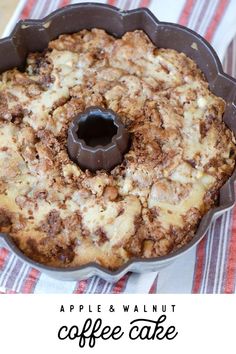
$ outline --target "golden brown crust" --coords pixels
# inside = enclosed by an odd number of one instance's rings
[[[116,269],[132,257],[153,257],[165,255],[181,247],[191,240],[203,215],[216,203],[219,189],[232,173],[235,163],[236,148],[233,134],[222,121],[225,105],[224,101],[210,92],[206,81],[194,62],[183,54],[171,49],[157,49],[142,31],[127,32],[121,39],[116,39],[102,30],[94,29],[90,31],[85,30],[71,35],[63,35],[51,42],[44,53],[33,53],[28,56],[25,73],[13,69],[2,74],[0,84],[0,231],[9,232],[22,251],[35,260],[50,265],[62,267],[76,266],[93,261],[111,269]],[[131,134],[132,140],[130,151],[125,155],[123,162],[109,173],[102,171],[95,173],[83,171],[69,159],[66,146],[68,126],[76,114],[93,105],[113,109],[119,115]]]

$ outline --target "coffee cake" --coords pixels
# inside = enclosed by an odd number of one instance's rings
[[[29,53],[24,72],[14,69],[1,73],[0,88],[0,231],[8,233],[20,249],[29,257],[41,263],[52,266],[69,267],[95,262],[109,269],[116,269],[134,257],[148,258],[166,255],[191,241],[203,215],[216,204],[219,190],[233,172],[236,152],[234,136],[222,120],[226,102],[209,91],[206,79],[195,63],[184,54],[171,49],[156,48],[143,31],[128,32],[120,40],[99,29],[92,29],[73,34],[66,34],[51,42],[44,53]],[[67,148],[67,130],[76,115],[91,106],[97,106],[110,109],[117,113],[131,135],[131,146],[122,163],[109,172],[103,171],[92,172],[83,170],[69,159]]]

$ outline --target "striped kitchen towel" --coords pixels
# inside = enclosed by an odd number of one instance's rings
[[[121,293],[235,293],[236,269],[236,207],[232,210],[225,213],[212,224],[207,235],[198,246],[187,254],[181,257],[172,265],[158,273],[148,273],[141,275],[132,273],[128,273],[115,284],[111,284],[97,277],[93,277],[79,282],[64,282],[52,279],[25,264],[4,248],[0,248],[0,293],[112,293],[116,294]],[[139,7],[148,7],[161,21],[176,22],[189,27],[198,32],[211,42],[224,64],[225,71],[236,78],[236,31],[236,1],[232,0],[144,0],[111,0],[103,1],[94,1],[100,3],[108,3],[123,9],[127,10]],[[11,20],[5,30],[3,36],[7,36],[11,31],[18,20],[28,18],[42,18],[57,8],[79,1],[57,0],[21,0]]]

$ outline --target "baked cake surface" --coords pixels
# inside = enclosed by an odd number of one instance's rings
[[[110,269],[116,269],[132,257],[153,257],[165,255],[179,248],[191,240],[203,215],[216,204],[219,189],[232,173],[234,167],[236,149],[233,134],[222,121],[225,105],[224,100],[212,94],[203,75],[194,62],[183,54],[171,49],[157,49],[142,31],[127,32],[121,39],[117,39],[98,29],[62,36],[51,42],[44,53],[33,53],[28,56],[24,73],[14,68],[1,74],[0,81],[0,231],[9,233],[19,248],[31,258],[47,265],[63,267],[76,266],[94,261]],[[128,129],[132,137],[131,148],[125,156],[122,164],[116,167],[109,173],[100,170],[95,173],[83,171],[69,159],[67,151],[67,130],[75,115],[91,106],[98,106],[114,110]]]

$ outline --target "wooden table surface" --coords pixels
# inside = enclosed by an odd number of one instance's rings
[[[0,35],[3,32],[15,9],[18,3],[18,0],[0,0]]]

